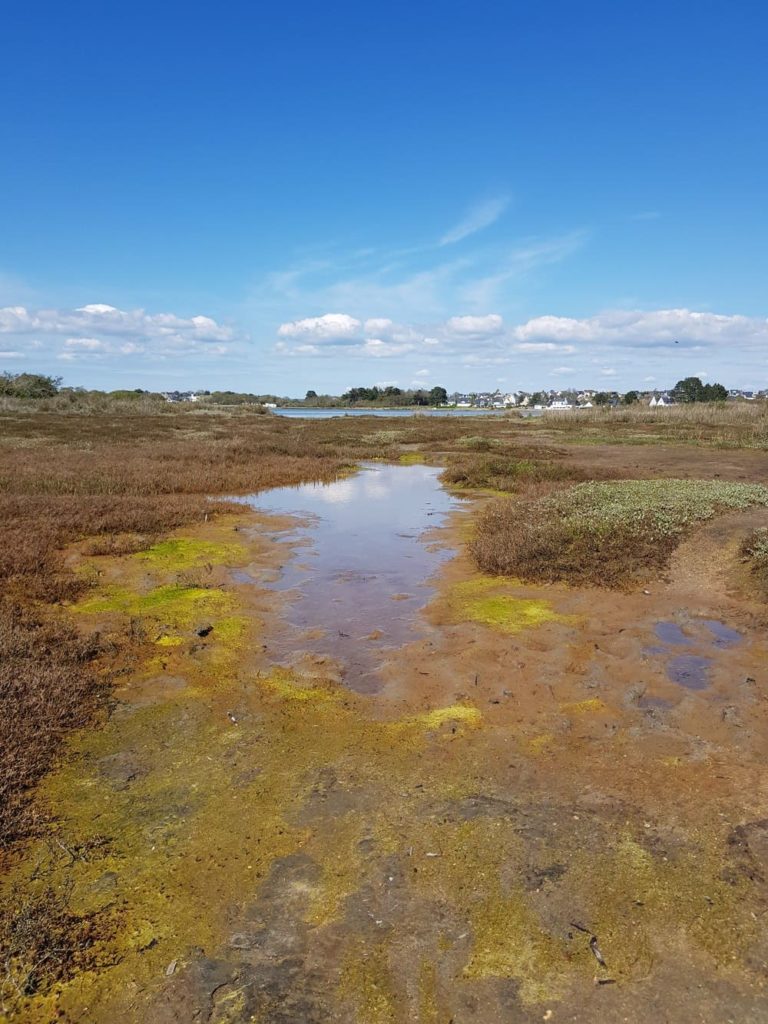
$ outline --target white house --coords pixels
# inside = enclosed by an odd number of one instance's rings
[[[658,395],[653,395],[650,400],[649,405],[650,408],[659,407],[664,407],[676,404],[669,394],[665,393]]]
[[[563,411],[570,410],[574,407],[566,400],[562,399],[558,399],[550,403],[547,408],[551,410],[556,410]]]

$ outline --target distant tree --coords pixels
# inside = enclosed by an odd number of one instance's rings
[[[316,399],[317,395],[316,391],[310,389],[306,393],[305,400],[309,400]]]
[[[706,384],[704,388],[705,396],[705,401],[725,401],[728,397],[728,391],[721,383]]]
[[[447,392],[444,387],[436,386],[429,391],[430,404],[437,406],[438,405],[446,404],[448,399]]]
[[[21,398],[36,399],[53,397],[57,394],[61,383],[61,378],[35,374],[24,373],[18,374],[5,373],[0,376],[0,394]]]
[[[530,396],[530,400],[529,404],[533,406],[538,405],[543,405],[545,401],[545,395],[541,392],[535,392]]]
[[[728,393],[725,387],[718,383],[704,385],[699,377],[689,377],[677,382],[672,392],[674,400],[682,403],[714,401],[723,401],[727,399]]]
[[[597,392],[594,397],[594,404],[600,406],[605,406],[611,404],[612,400],[612,397],[611,393],[605,392]]]
[[[639,400],[639,393],[635,390],[629,390],[623,397],[623,404],[627,405],[636,404]]]
[[[677,382],[672,391],[672,396],[675,401],[681,403],[688,403],[702,401],[704,400],[704,386],[700,378],[696,377],[688,377]]]

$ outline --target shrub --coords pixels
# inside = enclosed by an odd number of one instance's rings
[[[678,543],[698,523],[726,509],[741,509],[757,504],[768,505],[768,487],[715,481],[668,480],[630,481],[587,483],[531,501],[497,501],[481,517],[471,551],[481,569],[493,573],[514,575],[537,581],[562,581],[616,587],[652,577],[664,568]]]

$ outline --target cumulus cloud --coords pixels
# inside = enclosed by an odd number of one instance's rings
[[[558,352],[566,354],[571,354],[576,352],[576,347],[572,345],[564,345],[551,342],[522,342],[514,346],[516,351],[527,353],[545,353]]]
[[[532,319],[514,329],[514,335],[521,342],[533,341],[614,344],[630,347],[655,347],[673,344],[689,347],[703,347],[724,344],[736,344],[762,346],[768,344],[768,319],[693,311],[681,308],[651,311],[607,311],[590,318],[578,319],[553,316],[543,316]]]
[[[360,351],[360,354],[366,356],[372,356],[376,358],[385,358],[405,354],[413,350],[413,346],[408,344],[395,344],[379,339],[370,339],[365,342]]]
[[[91,356],[127,356],[148,353],[161,357],[199,352],[214,355],[226,354],[230,343],[244,337],[232,328],[218,323],[210,317],[199,315],[186,318],[169,312],[149,313],[141,309],[126,311],[104,303],[92,303],[73,309],[50,309],[34,310],[21,306],[0,307],[0,334],[13,338],[20,357],[31,351],[47,350],[70,360]]]
[[[399,324],[389,318],[373,317],[363,321],[345,313],[328,313],[323,315],[282,323],[277,330],[278,341],[275,349],[283,355],[328,356],[343,354],[384,358],[407,354],[424,342],[423,333],[411,325]]]
[[[509,205],[509,197],[501,196],[477,204],[468,210],[464,217],[441,237],[439,241],[440,246],[454,244],[487,227],[496,222]]]
[[[317,342],[331,342],[337,344],[352,341],[359,340],[363,332],[363,326],[360,320],[343,313],[329,313],[316,317],[310,317],[281,324],[278,330],[278,337],[283,338],[309,338]]]
[[[709,376],[735,384],[759,386],[768,379],[768,319],[703,312],[681,308],[656,310],[608,310],[583,319],[546,314],[518,324],[508,324],[498,313],[457,314],[446,319],[424,323],[403,323],[389,317],[336,313],[284,323],[278,330],[277,351],[288,356],[402,361],[404,379],[434,378],[461,387],[467,382],[459,367],[471,371],[504,366],[514,367],[520,386],[545,387],[547,378],[578,377],[583,385],[611,380],[613,386],[637,387],[650,370],[654,383],[695,373],[700,359],[710,361]],[[698,352],[696,364],[689,363],[692,353]]]
[[[446,325],[448,331],[455,335],[478,336],[498,335],[503,329],[503,320],[501,316],[496,314],[490,314],[483,316],[475,316],[469,315],[452,317],[447,320]]]

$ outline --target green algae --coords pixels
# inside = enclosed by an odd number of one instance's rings
[[[430,730],[439,730],[442,726],[463,724],[469,728],[478,728],[482,723],[482,714],[476,707],[466,704],[455,704],[448,706],[435,708],[417,715],[404,718],[395,723],[391,727],[394,731],[399,732]]]
[[[540,756],[551,748],[555,742],[555,736],[549,732],[543,732],[533,737],[526,741],[525,746],[528,751],[535,756]]]
[[[358,890],[363,871],[360,843],[364,835],[365,824],[361,815],[353,812],[334,822],[329,834],[322,839],[322,849],[317,852],[323,867],[319,887],[312,895],[306,920],[315,927],[326,924],[340,917],[345,899]],[[318,844],[311,844],[306,848],[312,853]]]
[[[448,599],[453,618],[457,621],[470,621],[480,623],[505,633],[514,634],[551,622],[569,623],[573,621],[572,617],[561,615],[555,611],[551,603],[546,600],[517,597],[501,591],[508,589],[509,581],[493,577],[480,577],[456,584],[451,589]]]
[[[122,907],[122,930],[112,945],[117,966],[64,988],[61,1005],[75,1018],[83,1004],[100,1006],[98,1020],[142,1020],[142,1004],[132,1017],[126,1010],[126,988],[153,991],[167,964],[192,947],[220,950],[244,893],[254,900],[279,859],[303,851],[318,866],[318,880],[310,886],[304,919],[314,928],[339,927],[349,898],[368,882],[360,841],[374,839],[378,858],[398,855],[419,868],[407,877],[402,903],[446,909],[471,930],[472,946],[456,980],[514,979],[523,1004],[557,999],[570,983],[595,973],[588,949],[579,957],[545,926],[520,881],[527,866],[524,841],[510,817],[457,821],[422,809],[423,792],[439,807],[451,807],[477,791],[486,725],[480,711],[468,702],[372,720],[367,702],[328,682],[306,679],[284,668],[237,681],[239,661],[256,626],[233,596],[201,588],[160,587],[146,595],[116,588],[77,607],[80,612],[118,611],[161,619],[178,627],[200,618],[200,595],[220,595],[226,603],[205,615],[221,615],[207,640],[209,649],[193,658],[179,646],[164,653],[192,685],[173,701],[111,720],[101,732],[83,734],[72,747],[75,758],[46,782],[46,795],[59,820],[64,847],[106,836],[111,840],[101,856],[71,862],[40,845],[39,857],[29,859],[61,885],[73,882],[77,908],[98,910],[114,902]],[[551,857],[569,865],[562,883],[577,906],[588,906],[612,973],[622,979],[641,977],[652,957],[656,930],[677,939],[685,933],[720,964],[749,943],[749,930],[738,936],[739,902],[748,900],[748,885],[722,883],[723,856],[715,837],[707,835],[686,854],[664,862],[628,832],[606,842],[601,852],[573,850],[565,834],[552,840]],[[363,1024],[385,1024],[402,1018],[397,980],[389,961],[395,934],[372,942],[339,930],[343,961],[339,994]],[[302,814],[311,799],[316,778],[332,765],[339,788],[363,792],[365,812],[352,811],[311,826]],[[415,965],[421,1020],[438,1020],[437,966],[423,957]],[[117,789],[99,767],[104,759],[127,749],[147,766],[127,787]],[[482,578],[454,588],[464,603],[496,596],[499,580]],[[643,903],[644,922],[627,927],[626,916],[635,899]],[[53,1019],[53,1002],[40,999],[31,1022]],[[555,737],[543,733],[528,742],[531,755],[549,748]],[[579,714],[600,711],[597,698],[565,706]],[[233,724],[227,710],[243,702],[246,713]],[[114,875],[117,882],[106,896],[99,887],[101,879]],[[238,1019],[235,1002],[214,1019]],[[10,882],[24,888],[34,883],[17,872]],[[217,696],[210,677],[222,675]]]
[[[396,1024],[398,1017],[390,970],[389,969],[386,944],[381,943],[368,948],[359,943],[351,946],[345,958],[339,988],[340,994],[355,1005],[355,1020],[362,1024]]]
[[[400,455],[398,460],[401,465],[416,465],[425,463],[425,457],[422,453],[416,452],[408,452]]]
[[[183,537],[165,540],[154,545],[147,550],[133,555],[132,559],[151,568],[167,572],[177,572],[207,565],[236,564],[247,560],[246,550],[243,544],[218,542]]]
[[[437,996],[437,973],[434,961],[427,958],[422,958],[419,973],[419,1024],[439,1024],[439,1008]]]
[[[519,997],[524,1004],[538,1003],[561,996],[567,965],[567,958],[564,944],[549,934],[526,903],[524,893],[520,890],[504,896],[500,888],[490,887],[490,893],[472,911],[471,918],[474,935],[473,951],[464,971],[464,977],[475,979],[494,977],[514,978],[520,982]]]
[[[600,698],[594,697],[575,702],[561,703],[560,708],[563,713],[582,715],[592,714],[607,710],[607,706]]]
[[[85,599],[73,607],[73,611],[85,614],[96,614],[116,612],[135,618],[148,618],[181,628],[189,628],[202,616],[222,615],[234,607],[233,597],[221,590],[175,584],[167,584],[142,593],[120,586],[108,588],[99,595]]]
[[[165,647],[176,647],[184,644],[184,637],[174,635],[168,635],[166,634],[159,637],[154,641],[158,646]]]

